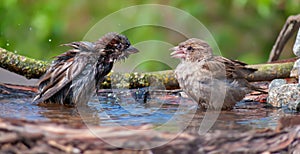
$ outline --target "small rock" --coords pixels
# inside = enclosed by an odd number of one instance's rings
[[[282,79],[275,79],[273,80],[272,80],[271,84],[270,82],[268,89],[269,87],[269,92],[272,88],[277,87],[278,87],[287,83],[286,80]]]
[[[300,59],[299,59],[296,61],[295,62],[292,69],[290,73],[290,77],[294,77],[298,79],[300,79],[299,77],[300,73],[299,75],[300,71]]]
[[[274,87],[269,91],[269,95],[267,101],[270,104],[274,107],[282,107],[286,106],[290,109],[299,111],[300,109],[300,84],[285,84],[278,87]]]
[[[299,112],[300,110],[300,99],[299,98],[295,99],[297,100],[291,101],[288,103],[288,107],[290,110],[294,110]],[[297,97],[299,97],[299,92],[298,95]]]
[[[300,57],[300,27],[297,34],[296,40],[293,47],[293,51],[296,56]]]

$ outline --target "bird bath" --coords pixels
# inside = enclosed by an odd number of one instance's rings
[[[99,91],[97,96],[94,96],[89,102],[87,106],[90,109],[84,115],[75,108],[61,106],[59,105],[45,105],[41,106],[31,103],[33,96],[34,98],[34,93],[30,92],[7,94],[0,94],[0,111],[0,117],[7,118],[25,119],[31,121],[46,121],[67,123],[71,125],[75,125],[84,123],[89,124],[103,126],[113,126],[117,125],[126,126],[138,126],[146,124],[157,126],[163,125],[169,121],[173,120],[177,123],[176,126],[171,124],[166,126],[167,130],[171,130],[175,127],[186,125],[189,128],[198,128],[206,112],[197,110],[196,111],[197,105],[187,98],[180,97],[178,93],[154,92],[149,95],[144,91],[147,89],[137,89],[125,90],[105,89]],[[283,113],[281,110],[263,107],[266,105],[265,104],[246,100],[238,103],[232,111],[221,111],[217,120],[212,127],[211,130],[226,130],[231,129],[243,132],[244,131],[252,129],[269,128],[275,128],[278,120]]]

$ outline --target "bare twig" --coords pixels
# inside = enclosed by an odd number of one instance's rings
[[[300,14],[297,14],[299,15],[289,16],[281,31],[280,32],[279,36],[278,36],[276,41],[273,47],[271,53],[270,51],[269,59],[268,61],[270,62],[278,60],[282,51],[284,47],[287,42],[295,32],[299,29],[300,25]]]

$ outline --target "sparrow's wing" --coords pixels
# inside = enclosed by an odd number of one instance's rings
[[[206,70],[208,74],[206,75],[210,75],[213,78],[221,80],[225,80],[227,76],[226,68],[226,64],[223,63],[218,61],[212,60],[211,61],[207,61],[200,65],[199,64],[198,62],[199,68],[200,66],[202,67],[197,69],[202,69],[202,71]]]
[[[213,60],[204,62],[202,65],[195,65],[202,73],[197,76],[197,80],[200,88],[198,90],[201,92],[195,91],[193,92],[200,98],[204,99],[206,103],[210,108],[214,108],[231,109],[238,101],[242,100],[247,92],[249,92],[248,87],[252,87],[245,79],[239,78],[238,79],[228,78],[230,76],[235,75],[236,71],[234,65],[238,65],[242,66],[247,64],[236,62],[232,62],[227,59],[223,58],[220,60]],[[231,72],[226,71],[228,68]],[[229,66],[226,65],[230,62]]]
[[[57,59],[51,64],[50,69],[49,67],[46,73],[45,73],[39,81],[39,85],[46,85],[50,80],[54,80],[57,78],[53,78],[53,74],[59,75],[63,73],[69,66],[70,65],[71,65],[73,60],[77,53],[79,53],[79,50],[69,50],[69,51],[60,55],[55,57]]]
[[[220,62],[224,64],[225,66],[226,72],[226,76],[227,80],[236,81],[239,85],[243,87],[247,87],[252,90],[258,91],[263,93],[267,93],[264,90],[259,87],[254,86],[249,83],[245,78],[250,74],[258,70],[256,69],[244,67],[248,64],[236,60],[232,60],[219,56],[217,56],[213,59],[215,59],[215,62]]]
[[[63,88],[68,84],[83,71],[86,66],[87,62],[84,61],[88,58],[81,55],[81,57],[77,59],[76,55],[80,52],[79,47],[81,42],[73,42],[73,43],[69,45],[69,46],[73,45],[73,49],[56,57],[57,58],[53,63],[50,68],[46,73],[40,80],[40,85],[41,91],[39,95],[33,100],[37,102],[42,102],[48,99],[59,91]]]
[[[232,60],[219,56],[215,56],[213,60],[218,61],[216,62],[220,62],[224,64],[225,64],[226,73],[226,77],[232,79],[244,78],[248,75],[258,70],[256,69],[244,67],[248,64],[236,60]]]

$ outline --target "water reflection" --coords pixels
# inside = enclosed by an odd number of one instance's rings
[[[39,121],[52,121],[62,123],[66,123],[74,125],[79,125],[86,123],[93,125],[108,126],[136,126],[146,124],[150,124],[158,128],[163,128],[160,126],[167,126],[162,129],[172,130],[175,129],[185,129],[185,126],[188,125],[187,131],[197,131],[202,120],[205,114],[202,110],[197,110],[197,105],[187,98],[180,97],[176,94],[164,93],[145,93],[144,89],[139,90],[134,89],[132,90],[104,90],[99,92],[98,96],[93,97],[86,106],[82,106],[77,108],[72,108],[59,105],[54,105],[40,106],[31,103],[32,95],[25,96],[23,95],[16,98],[1,96],[0,103],[0,116],[5,117]],[[280,110],[269,108],[265,108],[264,104],[253,102],[240,102],[233,111],[222,111],[218,119],[211,130],[226,130],[231,129],[239,131],[243,131],[256,128],[275,128],[277,121],[284,113]],[[213,111],[210,111],[213,115]]]

